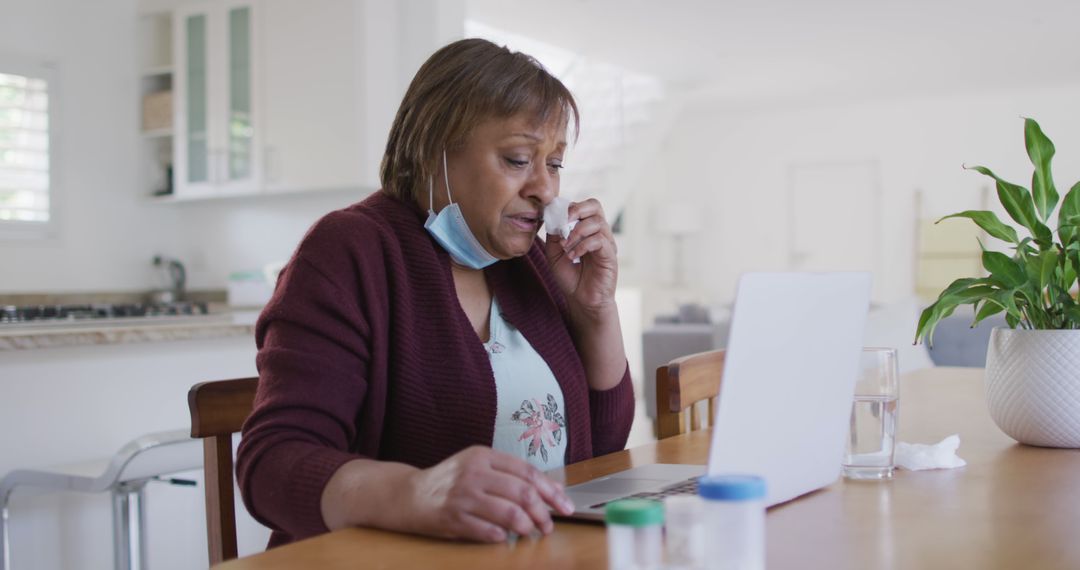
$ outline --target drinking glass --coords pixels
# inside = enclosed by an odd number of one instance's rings
[[[897,354],[895,349],[868,347],[862,351],[850,421],[850,429],[843,464],[844,474],[847,478],[877,480],[891,478],[893,473],[894,447],[897,424],[899,392]]]

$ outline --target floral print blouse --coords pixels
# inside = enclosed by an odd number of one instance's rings
[[[549,367],[518,330],[504,320],[499,312],[497,301],[493,297],[490,321],[490,338],[484,345],[489,355],[497,390],[497,409],[492,448],[522,458],[541,470],[548,470],[564,466],[567,444],[562,391]]]

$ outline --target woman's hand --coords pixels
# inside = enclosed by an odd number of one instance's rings
[[[551,270],[568,300],[571,332],[584,365],[588,384],[591,389],[601,391],[616,387],[622,379],[627,366],[615,296],[618,272],[616,247],[612,231],[597,200],[590,199],[583,202],[570,204],[568,219],[579,221],[564,241],[561,236],[548,234],[545,251]],[[581,259],[578,264],[571,263],[573,259]]]
[[[618,273],[616,245],[610,226],[607,222],[601,204],[593,198],[583,202],[571,203],[568,213],[568,220],[578,220],[577,224],[565,240],[556,234],[547,234],[545,253],[555,277],[571,305],[572,311],[581,313],[588,318],[595,318],[607,311],[613,310],[615,306],[614,298]],[[580,263],[571,263],[575,259],[580,259]]]
[[[560,486],[523,460],[486,447],[474,446],[460,452],[429,469],[417,471],[408,478],[408,505],[412,531],[422,534],[487,542],[506,541],[508,530],[525,536],[537,529],[546,535],[554,529],[548,506],[565,515],[573,512],[573,506]]]

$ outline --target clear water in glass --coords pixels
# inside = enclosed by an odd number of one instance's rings
[[[888,395],[856,395],[852,406],[850,431],[843,464],[845,476],[855,479],[886,479],[892,477],[895,435],[897,423],[898,397]]]

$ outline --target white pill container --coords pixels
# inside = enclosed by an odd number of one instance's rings
[[[615,570],[659,569],[662,564],[664,511],[662,504],[656,501],[636,499],[627,499],[608,503],[605,507],[605,517],[608,553],[608,569]]]
[[[699,495],[703,500],[703,520],[705,528],[705,558],[708,568],[718,570],[765,570],[765,515],[766,483],[763,478],[751,475],[719,475],[699,478]]]

